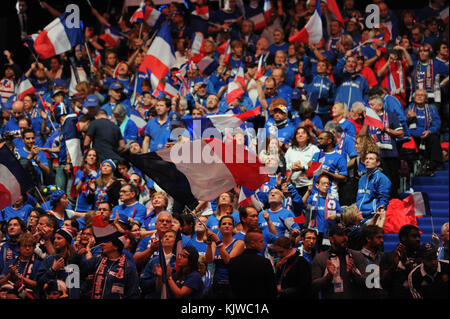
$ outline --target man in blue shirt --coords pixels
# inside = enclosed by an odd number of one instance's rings
[[[121,187],[120,192],[120,200],[123,204],[114,207],[112,212],[111,219],[115,219],[118,215],[119,220],[126,222],[125,223],[129,222],[129,219],[132,219],[142,224],[144,218],[146,213],[146,209],[144,205],[140,204],[136,199],[139,193],[137,187],[131,184],[126,184]]]
[[[157,116],[149,121],[146,128],[143,143],[142,152],[145,153],[155,151],[163,148],[169,140],[171,132],[171,129],[169,113],[171,109],[171,100],[164,98],[159,98],[156,104],[155,108]]]
[[[273,44],[269,46],[269,52],[275,55],[277,51],[281,50],[287,52],[288,50],[288,45],[289,44],[284,41],[285,35],[282,29],[275,29],[273,32],[274,43]]]
[[[17,152],[21,158],[25,158],[31,161],[39,179],[38,182],[39,186],[43,181],[44,177],[49,175],[50,169],[48,164],[48,160],[45,154],[35,143],[35,133],[33,129],[24,129],[22,136],[24,144],[24,147],[17,150]]]
[[[124,88],[123,84],[119,81],[113,81],[109,86],[108,94],[108,98],[106,99],[107,103],[101,106],[100,110],[105,110],[110,118],[112,118],[112,110],[116,105],[120,103],[126,108],[126,112],[128,116],[131,114],[131,104],[129,100],[127,98],[123,99],[122,93],[123,95]]]

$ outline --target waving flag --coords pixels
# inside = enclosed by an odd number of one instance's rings
[[[225,144],[219,139],[212,138],[201,140],[196,140],[186,143],[176,144],[171,148],[166,148],[153,152],[138,155],[132,154],[128,155],[131,163],[147,175],[164,190],[177,201],[190,207],[196,204],[198,200],[210,201],[215,199],[222,193],[231,189],[238,184],[254,191],[269,179],[264,165],[260,163],[256,155],[233,141]]]
[[[241,97],[245,92],[235,81],[233,81],[228,84],[227,93],[227,98],[226,103],[229,104],[236,99]]]
[[[68,26],[66,22],[72,20],[67,18],[69,14],[66,12],[63,14],[48,25],[39,33],[34,42],[34,49],[41,59],[47,59],[70,50],[77,45],[84,44],[85,41],[83,32],[81,27],[76,28]]]
[[[369,107],[366,107],[366,113],[364,123],[370,126],[382,129],[384,128],[383,122],[373,109]]]
[[[105,33],[98,37],[101,39],[111,47],[116,47],[120,42],[123,38],[119,30],[111,26],[105,26]]]
[[[142,23],[144,20],[144,14],[143,7],[139,7],[133,14],[131,18],[130,19],[130,23],[134,24],[135,23]]]
[[[227,41],[217,48],[217,50],[222,56],[224,65],[225,64],[227,64],[231,55],[231,49],[230,40]]]
[[[103,215],[100,215],[92,217],[92,224],[94,236],[96,241],[96,245],[110,241],[115,239],[119,239],[124,242],[124,236],[113,224],[105,221]]]
[[[222,134],[226,134],[226,130],[231,130],[239,127],[250,117],[259,115],[261,111],[261,106],[241,114],[224,114],[214,115],[196,118],[188,118],[183,120],[186,128],[194,139],[202,138],[205,131],[209,129],[215,129]]]
[[[195,12],[194,10],[192,13],[192,15],[195,15],[200,17],[205,20],[209,20],[209,6],[196,6]]]
[[[163,16],[158,10],[150,6],[145,5],[143,8],[144,17],[144,21],[151,27],[153,27],[157,25],[162,22]]]
[[[16,89],[16,93],[18,97],[18,98],[21,102],[25,96],[26,95],[30,93],[35,93],[36,91],[30,80],[23,75],[22,74],[22,79]]]
[[[203,55],[205,54],[204,45],[204,37],[202,33],[198,32],[196,32],[192,41],[191,48],[191,52],[195,55]]]
[[[259,14],[253,16],[248,19],[253,22],[254,26],[254,31],[258,31],[264,29],[266,26],[266,22],[265,17],[263,13],[259,13]]]
[[[264,0],[263,11],[264,9],[264,16],[267,22],[268,19],[269,20],[273,11],[273,9],[272,4],[270,0]]]
[[[0,149],[0,209],[2,209],[13,204],[21,195],[26,193],[29,190],[34,187],[31,176],[28,173],[22,166],[18,160],[5,144]]]
[[[218,66],[218,62],[214,59],[210,57],[206,56],[196,55],[198,56],[193,57],[192,60],[197,66],[199,70],[204,76],[208,76],[210,75],[216,70]]]
[[[431,216],[431,213],[428,194],[424,192],[415,192],[403,199],[403,203],[406,210],[407,215],[413,215],[417,217],[422,217],[426,215]]]
[[[445,24],[449,24],[449,7],[447,6],[446,8],[442,10],[439,14],[439,18],[443,20]]]
[[[135,123],[139,130],[142,130],[147,124],[147,123],[141,116],[139,112],[135,109],[134,108],[131,112],[129,119]]]
[[[308,43],[312,44],[316,44],[320,42],[321,38],[323,37],[322,28],[322,24],[320,8],[320,1],[317,0],[316,9],[305,26],[297,33],[289,38],[289,42],[302,42],[308,44]]]
[[[169,72],[169,71],[175,63],[176,61],[175,53],[173,48],[170,31],[167,21],[162,26],[157,36],[156,36],[148,50],[143,62],[139,68],[140,72],[146,73],[148,69],[160,82]]]
[[[343,26],[345,25],[344,20],[340,12],[340,10],[336,2],[336,0],[321,0],[324,1],[327,3],[327,7],[328,9],[341,24]]]
[[[311,165],[308,169],[306,175],[309,178],[316,177],[314,176],[319,176],[322,172],[322,165],[324,161],[325,157],[325,155],[323,151],[320,151],[318,159],[316,161],[312,161]]]
[[[238,71],[235,77],[234,81],[239,82],[242,86],[242,88],[244,88],[246,87],[245,82],[245,77],[244,66],[242,62],[241,62],[239,66]]]

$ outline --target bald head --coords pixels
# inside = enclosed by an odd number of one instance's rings
[[[24,103],[21,101],[17,101],[13,103],[12,107],[12,111],[13,115],[16,120],[22,116],[24,115]]]

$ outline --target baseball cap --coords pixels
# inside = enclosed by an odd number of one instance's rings
[[[425,243],[420,246],[418,251],[421,258],[428,259],[433,259],[437,258],[437,250],[435,246],[433,244],[429,243]]]
[[[86,107],[95,107],[99,105],[99,102],[97,96],[94,94],[90,94],[92,95],[88,95],[85,101],[83,106]]]
[[[347,235],[350,229],[349,228],[344,226],[343,224],[339,223],[335,225],[329,230],[329,237],[333,236],[334,235],[338,235],[340,236]]]
[[[294,88],[291,95],[291,99],[292,99],[296,100],[301,98],[301,93],[299,88],[295,88],[295,90]]]
[[[64,87],[64,81],[60,78],[58,78],[54,80],[52,86],[55,87]]]
[[[109,87],[109,90],[112,90],[123,89],[123,86],[121,82],[115,81],[111,83]]]
[[[65,92],[63,90],[59,89],[56,90],[52,92],[52,97],[53,97],[58,94],[62,93],[65,94]]]

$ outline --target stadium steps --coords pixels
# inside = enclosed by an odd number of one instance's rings
[[[441,171],[436,171],[436,176],[432,177],[414,177],[412,184],[414,191],[423,192],[427,193],[430,201],[430,209],[433,220],[434,232],[438,235],[440,235],[440,229],[443,224],[449,221],[449,163],[445,163],[445,170]],[[422,233],[421,236],[421,243],[432,242],[432,225],[430,216],[424,216],[417,219],[419,228]],[[394,250],[399,242],[398,234],[384,234],[384,251],[387,252]]]

